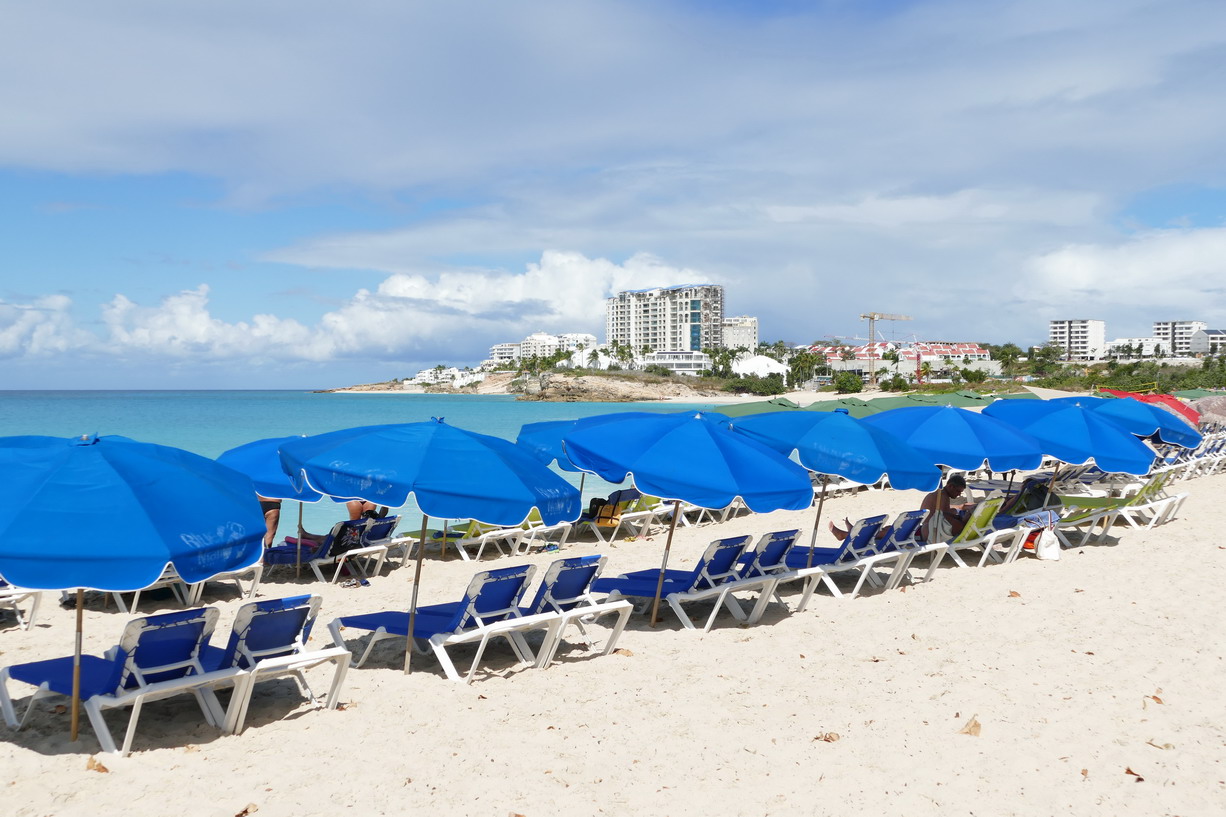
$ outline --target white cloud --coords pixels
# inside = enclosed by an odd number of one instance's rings
[[[0,357],[7,358],[31,357],[44,358],[90,348],[95,341],[92,335],[76,327],[70,314],[72,303],[68,297],[61,295],[52,295],[35,299],[31,304],[13,304],[0,301]]]
[[[1126,328],[1122,324],[1108,325],[1108,335],[1146,333],[1153,320],[1205,320],[1215,327],[1226,325],[1226,286],[1222,259],[1226,257],[1226,228],[1205,229],[1146,231],[1115,245],[1074,244],[1037,257],[1028,264],[1026,273],[1013,282],[1012,291],[1018,298],[1039,307],[1044,318],[1072,318],[1134,317],[1136,322]]]
[[[0,354],[13,357],[46,355],[77,348],[121,358],[140,357],[171,362],[249,360],[256,364],[292,361],[327,361],[367,357],[415,360],[453,358],[477,362],[494,342],[515,341],[534,331],[589,331],[603,335],[604,298],[616,291],[707,279],[695,271],[675,268],[648,254],[636,255],[621,264],[572,252],[548,251],[523,271],[452,271],[434,278],[419,274],[393,273],[373,292],[362,289],[312,326],[263,313],[243,321],[227,322],[213,316],[209,306],[210,286],[203,285],[165,297],[155,305],[142,305],[119,293],[99,310],[106,337],[98,337],[75,326],[69,313],[70,299],[52,295],[28,306],[0,304]]]

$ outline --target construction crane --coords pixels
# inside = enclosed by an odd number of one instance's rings
[[[869,344],[868,348],[870,376],[870,387],[877,387],[877,375],[875,367],[875,351],[873,345],[876,340],[876,322],[880,320],[913,320],[912,316],[872,312],[859,315],[860,319],[869,321]]]

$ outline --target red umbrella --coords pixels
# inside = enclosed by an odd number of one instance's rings
[[[1179,414],[1188,420],[1194,426],[1199,425],[1200,414],[1174,396],[1167,394],[1143,394],[1120,390],[1100,388],[1099,392],[1110,394],[1117,397],[1132,397],[1143,402],[1161,405]]]

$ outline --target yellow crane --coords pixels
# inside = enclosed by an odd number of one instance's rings
[[[876,322],[880,320],[913,320],[912,316],[874,312],[859,315],[860,319],[869,321],[869,354],[870,386],[875,387],[877,383],[877,375],[875,367],[875,355],[873,345],[876,340]]]

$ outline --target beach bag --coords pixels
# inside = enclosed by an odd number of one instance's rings
[[[359,548],[363,546],[362,537],[365,525],[348,525],[343,527],[332,547],[330,556],[338,556],[351,550]]]
[[[1049,526],[1035,531],[1034,552],[1037,559],[1044,560],[1059,560],[1061,556],[1061,549],[1058,537]]]

